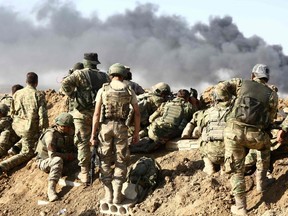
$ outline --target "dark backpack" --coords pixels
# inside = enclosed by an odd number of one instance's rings
[[[159,176],[161,169],[160,165],[152,158],[143,156],[137,161],[136,162],[129,171],[128,174],[128,182],[136,185],[137,199],[138,203],[144,200],[147,195],[153,191],[156,187],[158,182]]]
[[[89,86],[83,87],[85,88],[78,89],[75,92],[75,97],[74,104],[75,108],[81,111],[82,110],[87,109],[91,109],[95,107],[95,99],[98,91],[102,86],[104,83],[108,82],[108,79],[106,74],[100,71],[96,73],[96,72],[87,69],[82,72],[85,73],[86,78],[89,82]]]

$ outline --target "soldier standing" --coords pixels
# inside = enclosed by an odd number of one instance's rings
[[[83,63],[84,69],[74,71],[71,75],[67,76],[62,82],[62,89],[65,94],[74,99],[74,107],[72,112],[70,112],[74,119],[75,131],[75,138],[74,142],[78,149],[78,155],[79,165],[81,169],[79,177],[82,183],[88,184],[89,180],[89,171],[91,154],[89,141],[91,134],[92,117],[93,115],[95,103],[94,99],[95,99],[97,92],[102,86],[104,83],[109,82],[109,78],[107,74],[103,72],[100,72],[96,65],[100,64],[97,53],[85,53]]]
[[[111,84],[105,84],[99,91],[96,98],[96,105],[93,119],[92,132],[90,140],[92,145],[99,145],[100,153],[101,166],[100,170],[102,183],[104,184],[105,192],[105,200],[106,202],[118,204],[122,202],[123,196],[121,192],[122,186],[125,180],[127,172],[127,163],[129,159],[128,138],[128,127],[124,124],[127,118],[130,110],[129,105],[132,105],[134,113],[134,124],[135,130],[132,139],[132,143],[137,143],[139,140],[140,115],[135,92],[126,85],[123,81],[124,76],[126,72],[126,68],[122,64],[116,63],[109,68],[109,74],[111,78]],[[102,119],[99,131],[99,144],[97,142],[97,136],[100,119],[101,108],[102,112],[103,122]],[[116,164],[113,171],[112,164]]]
[[[232,174],[231,179],[232,191],[234,195],[236,204],[231,207],[231,213],[238,215],[244,215],[247,213],[246,206],[245,181],[244,176],[244,163],[245,157],[249,149],[258,149],[257,154],[259,154],[259,159],[256,164],[257,168],[256,173],[256,187],[257,191],[262,192],[272,181],[272,179],[268,179],[266,175],[270,162],[270,147],[271,143],[269,135],[266,131],[275,117],[277,113],[278,98],[277,93],[268,86],[267,83],[269,79],[269,69],[266,65],[258,64],[252,68],[251,80],[245,80],[237,78],[224,82],[228,87],[229,90],[236,98],[232,108],[227,118],[227,123],[224,131],[225,153],[225,171]]]
[[[61,177],[63,168],[63,163],[66,161],[70,161],[75,160],[77,156],[75,147],[73,142],[69,143],[70,139],[65,139],[65,136],[69,136],[74,133],[74,129],[73,116],[67,113],[60,113],[55,119],[55,125],[45,131],[40,137],[36,150],[37,154],[36,159],[39,169],[45,172],[49,173],[48,182],[48,190],[47,192],[49,201],[54,201],[58,199],[55,189],[57,183]]]
[[[13,117],[13,121],[12,126],[17,135],[21,138],[22,147],[20,153],[11,157],[4,161],[0,162],[0,173],[2,174],[3,171],[7,171],[21,164],[30,160],[34,155],[35,145],[40,135],[41,131],[48,127],[48,123],[47,108],[46,102],[44,94],[36,89],[38,85],[38,75],[33,72],[29,72],[26,76],[26,81],[27,85],[22,89],[18,90],[13,96],[12,109]]]

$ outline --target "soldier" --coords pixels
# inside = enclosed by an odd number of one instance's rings
[[[78,62],[72,67],[74,68],[69,69],[68,73],[69,74],[62,79],[64,79],[68,76],[72,74],[74,71],[84,69],[84,66],[82,62]],[[74,99],[76,99],[72,96],[70,97],[68,97],[66,103],[67,107],[67,111],[70,112],[72,112],[74,108]],[[62,95],[66,94],[64,93],[62,88],[60,88],[59,93],[64,94]],[[76,88],[75,91],[77,90]]]
[[[180,136],[187,123],[188,123],[192,116],[195,111],[189,101],[190,97],[189,91],[185,89],[180,89],[177,94],[176,98],[171,101],[165,103],[160,106],[149,118],[150,125],[148,131],[148,137],[156,143],[153,150],[157,149],[161,145],[165,144],[167,141],[179,136]]]
[[[91,133],[92,118],[94,110],[95,102],[94,100],[98,91],[104,83],[109,82],[109,78],[107,74],[103,72],[100,72],[96,65],[100,64],[97,53],[85,53],[83,63],[84,69],[75,71],[67,77],[62,81],[62,89],[68,97],[74,98],[74,108],[72,112],[70,112],[74,119],[75,131],[75,138],[74,142],[78,149],[78,157],[79,165],[81,169],[79,176],[80,180],[85,184],[89,184],[89,171],[91,154],[89,141]]]
[[[74,129],[73,116],[67,113],[60,113],[55,119],[55,125],[45,131],[40,137],[36,150],[37,155],[36,159],[39,169],[45,172],[49,173],[48,182],[48,190],[47,192],[49,201],[52,202],[58,199],[55,189],[57,183],[62,175],[63,165],[64,162],[71,161],[77,158],[77,155],[74,143],[69,143],[70,139],[66,139],[65,136],[69,136],[74,133]]]
[[[132,81],[132,74],[130,70],[130,67],[126,66],[124,67],[127,69],[127,73],[124,79],[124,83],[125,83],[133,89],[136,95],[139,95],[145,93],[145,90],[137,83]]]
[[[12,128],[12,118],[9,116],[8,115],[9,107],[5,104],[1,104],[0,102],[0,158],[7,155],[7,152],[10,147],[19,140],[19,137],[17,136]]]
[[[225,116],[228,110],[231,100],[231,96],[225,88],[221,82],[214,87],[212,92],[213,98],[213,102],[211,103],[211,107],[202,112],[199,112],[198,111],[197,116],[192,117],[198,121],[195,125],[193,118],[185,128],[182,134],[182,138],[192,138],[193,129],[196,128],[197,132],[193,132],[198,139],[201,135],[200,146],[200,152],[202,156],[205,165],[203,171],[210,175],[215,174],[215,166],[224,164],[224,140],[223,131],[226,125]],[[199,114],[200,113],[201,117],[200,118]],[[198,127],[194,126],[198,125]]]
[[[252,68],[251,80],[244,80],[239,78],[235,78],[229,81],[225,81],[224,83],[232,94],[236,96],[235,101],[227,118],[227,123],[224,131],[225,153],[225,172],[232,174],[231,179],[232,191],[234,195],[236,204],[231,207],[231,213],[238,215],[244,215],[247,213],[246,206],[245,181],[244,176],[244,163],[245,157],[249,149],[257,149],[257,165],[256,176],[256,187],[257,191],[262,192],[272,181],[272,179],[268,179],[266,175],[270,162],[270,138],[267,130],[277,113],[278,98],[277,93],[270,88],[267,84],[269,77],[269,69],[266,65],[258,64]]]
[[[132,143],[137,143],[139,140],[140,116],[139,109],[137,102],[136,95],[132,89],[123,82],[126,68],[118,62],[109,67],[109,74],[111,78],[111,84],[105,84],[99,91],[96,98],[96,105],[93,119],[92,132],[90,140],[92,145],[99,145],[100,151],[101,168],[100,169],[102,183],[104,184],[105,192],[105,201],[110,203],[112,202],[118,204],[122,202],[123,196],[121,192],[122,186],[125,180],[127,171],[127,164],[129,159],[128,138],[128,127],[124,124],[129,113],[129,105],[132,104],[134,116],[133,117],[135,130],[132,139]],[[100,118],[100,111],[102,108],[102,118],[98,138],[100,143],[96,143]],[[114,163],[114,171],[112,167]]]
[[[145,93],[141,95],[137,96],[138,103],[141,116],[140,125],[141,129],[140,134],[139,134],[141,138],[146,136],[148,135],[148,131],[147,127],[149,126],[149,117],[159,108],[162,103],[167,101],[171,95],[171,91],[170,87],[167,83],[161,82],[159,83],[158,83],[152,87],[152,92]]]
[[[15,85],[13,85],[11,89],[12,90],[11,93],[12,93],[11,95],[7,94],[4,95],[0,100],[0,102],[6,104],[8,106],[9,110],[8,114],[6,115],[11,116],[11,107],[14,93],[18,90],[22,89],[23,87],[22,85],[18,84]]]
[[[34,155],[35,145],[40,135],[41,131],[48,127],[48,123],[47,108],[46,102],[44,94],[36,89],[38,85],[38,75],[33,72],[28,72],[26,76],[26,87],[17,91],[13,96],[12,109],[13,117],[13,121],[12,126],[17,135],[21,138],[22,146],[20,153],[11,157],[4,161],[0,162],[0,173],[2,174],[3,171],[7,171],[21,164],[30,160]]]

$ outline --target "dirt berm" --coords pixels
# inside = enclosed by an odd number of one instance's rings
[[[202,171],[204,165],[201,159],[198,148],[187,151],[174,151],[160,150],[148,156],[155,158],[162,168],[161,178],[158,187],[141,203],[136,205],[132,211],[134,215],[159,215],[163,216],[186,215],[230,215],[230,207],[233,202],[230,192],[229,176],[217,173],[210,177]],[[98,179],[95,180],[92,186],[85,187],[81,186],[57,186],[57,192],[59,192],[60,200],[52,203],[47,202],[46,192],[47,188],[47,174],[39,170],[35,167],[35,163],[30,162],[8,172],[8,174],[0,178],[0,215],[5,216],[64,215],[86,216],[101,215],[99,211],[99,200],[103,197],[104,191]],[[288,215],[288,159],[284,157],[277,159],[274,165],[273,177],[276,177],[276,182],[263,193],[263,196],[255,191],[255,174],[246,177],[248,204],[248,215],[283,216]],[[47,90],[46,95],[48,101],[49,115],[50,122],[60,112],[65,110],[65,102],[66,98],[52,90]],[[79,170],[76,162],[67,165],[62,178],[68,180],[76,182],[75,176]],[[143,155],[131,155],[130,165]]]

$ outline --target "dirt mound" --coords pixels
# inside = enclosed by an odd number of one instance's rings
[[[162,168],[161,176],[159,184],[153,193],[148,196],[142,203],[136,205],[133,209],[134,215],[161,215],[165,216],[184,215],[230,215],[230,207],[233,202],[230,192],[229,175],[220,175],[219,172],[211,176],[206,175],[202,170],[204,165],[199,153],[198,149],[187,151],[173,151],[161,150],[148,156],[155,158]],[[32,161],[27,164],[9,171],[7,175],[0,177],[0,215],[4,216],[25,215],[79,215],[84,216],[101,215],[99,212],[99,201],[103,196],[104,190],[100,183],[97,177],[91,187],[57,185],[57,190],[59,193],[60,200],[52,203],[46,203],[47,199],[46,195],[48,174],[41,171],[35,166],[35,162]],[[287,190],[288,186],[288,159],[282,156],[274,163],[274,170],[272,175],[276,178],[276,182],[264,192],[263,196],[255,191],[254,174],[246,176],[247,194],[249,215],[263,215],[267,216],[278,215],[288,215],[288,194]],[[66,97],[57,93],[52,90],[45,91],[48,102],[48,112],[50,124],[59,112],[66,111]],[[76,161],[66,165],[62,179],[72,181],[77,183],[76,175],[79,170]],[[141,154],[131,155],[131,165],[141,157]]]

